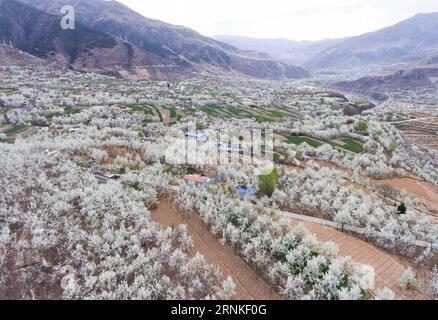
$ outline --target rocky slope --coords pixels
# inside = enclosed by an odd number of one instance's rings
[[[77,20],[88,28],[109,34],[128,41],[137,47],[145,53],[158,57],[164,61],[163,65],[175,66],[188,72],[194,72],[205,71],[217,73],[235,73],[260,78],[276,79],[309,77],[309,73],[300,67],[295,67],[284,63],[273,61],[265,56],[240,50],[224,43],[205,37],[194,31],[184,27],[171,25],[163,22],[146,18],[120,3],[116,1],[92,0],[18,0],[24,3],[54,15],[58,15],[63,5],[74,5]]]
[[[356,37],[350,38],[322,52],[304,64],[304,66],[314,69],[331,68],[347,68],[377,64],[411,63],[420,60],[438,50],[438,13],[429,13],[427,14],[419,14],[411,18],[390,27]]]
[[[75,30],[63,30],[60,26],[60,17],[46,13],[31,6],[12,0],[0,0],[0,39],[4,39],[6,43],[10,43],[18,49],[40,58],[58,61],[80,71],[91,71],[117,75],[122,75],[145,78],[162,78],[172,74],[172,68],[155,68],[149,66],[162,65],[166,62],[159,57],[139,49],[130,43],[109,34],[91,29],[77,22]]]
[[[41,62],[42,60],[29,54],[14,48],[12,48],[8,45],[0,44],[0,65],[3,66],[24,65],[35,64]]]
[[[317,41],[295,41],[284,39],[262,39],[240,36],[220,35],[222,36],[214,36],[213,38],[231,45],[243,50],[249,50],[253,51],[266,52],[268,55],[277,60],[296,65],[301,65],[323,51],[345,40],[343,39],[332,39]]]
[[[341,89],[356,92],[373,98],[377,100],[385,100],[386,96],[385,93],[395,89],[409,89],[431,87],[435,86],[438,82],[438,55],[433,55],[417,63],[408,65],[394,72],[388,72],[384,74],[364,77],[353,81],[343,81],[335,83],[334,86]]]

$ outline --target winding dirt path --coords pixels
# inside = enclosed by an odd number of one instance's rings
[[[234,254],[234,250],[228,245],[221,245],[214,235],[209,231],[207,227],[197,215],[193,214],[190,219],[184,219],[163,199],[155,210],[151,210],[152,219],[160,224],[164,227],[175,226],[181,224],[186,224],[190,235],[193,238],[194,246],[191,251],[193,255],[197,252],[203,254],[207,262],[217,265],[224,276],[231,276],[236,284],[236,291],[235,300],[277,300],[281,299],[279,295],[271,291],[270,285],[262,279],[256,275],[254,271],[238,256]]]

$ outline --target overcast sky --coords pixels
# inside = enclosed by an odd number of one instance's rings
[[[259,38],[285,38],[293,40],[315,40],[329,38],[336,38],[357,35],[391,25],[421,12],[438,12],[438,0],[149,0],[145,1],[133,0],[118,0],[147,17],[161,20],[170,23],[189,27],[207,36],[218,35],[241,35]]]

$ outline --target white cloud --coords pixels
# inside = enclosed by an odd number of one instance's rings
[[[152,1],[118,0],[147,17],[161,20],[170,23],[189,27],[207,36],[222,34],[242,35],[261,38],[276,38],[280,37],[297,40],[314,40],[326,38],[334,38],[357,35],[391,25],[421,12],[429,12],[438,11],[438,0],[271,0],[267,1],[255,0],[167,0]]]

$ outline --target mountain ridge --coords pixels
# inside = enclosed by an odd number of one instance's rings
[[[91,29],[106,33],[128,41],[144,52],[151,54],[161,59],[170,65],[175,65],[189,73],[197,72],[234,73],[257,78],[270,79],[303,78],[311,75],[302,68],[275,61],[257,53],[246,52],[229,45],[204,36],[190,29],[147,18],[116,1],[92,0],[88,1],[80,0],[17,0],[53,15],[59,14],[63,5],[72,5],[75,9],[77,21]]]
[[[119,76],[123,75],[135,77],[137,73],[146,74],[148,78],[157,79],[171,74],[171,70],[163,68],[158,69],[148,68],[148,66],[163,64],[163,60],[156,56],[144,53],[129,42],[125,42],[109,34],[91,29],[77,22],[75,30],[63,30],[60,25],[60,17],[45,12],[36,8],[14,0],[1,0],[0,5],[0,38],[12,43],[14,47],[42,59],[54,60],[80,71],[104,73]]]
[[[359,93],[377,100],[386,100],[388,97],[386,93],[396,89],[406,89],[434,87],[438,84],[438,53],[437,53],[422,60],[422,61],[400,67],[395,71],[387,71],[382,74],[371,75],[348,81],[340,81],[333,84],[334,87],[340,89]]]
[[[320,53],[305,63],[304,66],[311,69],[338,68],[348,68],[358,66],[385,64],[408,63],[418,61],[438,50],[438,12],[418,14],[410,18],[388,27],[361,35],[347,39],[339,44],[325,50]]]
[[[243,50],[252,50],[268,53],[273,59],[297,65],[302,65],[318,53],[328,48],[345,40],[346,39],[326,39],[314,41],[307,41],[309,40],[299,41],[290,40],[283,38],[255,38],[243,36],[225,35],[220,35],[212,37],[215,39],[224,42]]]

